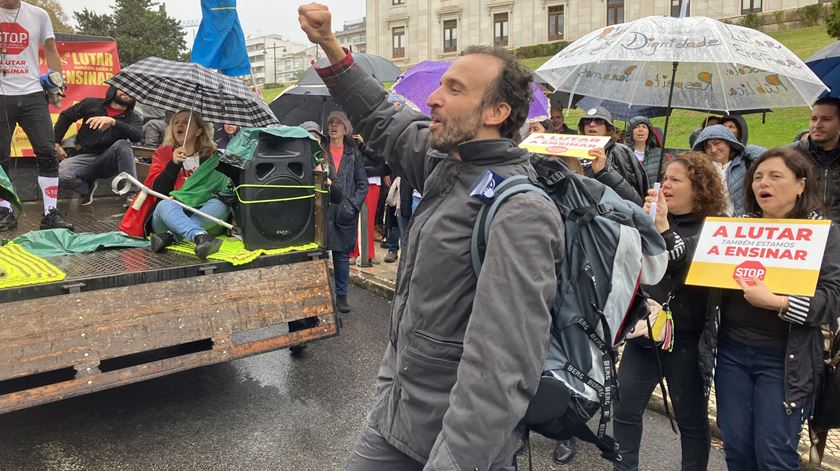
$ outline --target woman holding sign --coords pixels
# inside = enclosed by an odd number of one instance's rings
[[[800,460],[797,448],[802,425],[810,416],[823,375],[821,324],[832,322],[840,301],[840,235],[833,225],[830,230],[814,295],[810,297],[773,294],[765,283],[757,278],[737,280],[742,290],[715,290],[710,297],[700,356],[701,367],[708,387],[715,381],[717,404],[717,422],[721,430],[729,469],[736,470],[772,469],[777,470],[800,470]],[[811,165],[798,152],[778,147],[767,151],[756,160],[746,175],[746,208],[750,216],[775,219],[817,219],[820,208]]]
[[[698,343],[704,327],[705,304],[710,288],[683,285],[706,216],[722,216],[726,206],[722,184],[715,168],[706,155],[698,152],[686,152],[666,166],[661,191],[649,190],[644,209],[650,213],[652,203],[656,202],[655,224],[665,240],[669,255],[668,271],[659,284],[645,287],[649,295],[673,315],[673,336],[660,347],[644,334],[626,343],[618,374],[621,393],[615,409],[614,432],[623,460],[613,466],[615,470],[637,470],[644,412],[654,389],[665,375],[680,432],[683,470],[706,470],[709,456],[710,438],[707,403],[702,376],[698,367]],[[665,312],[661,311],[655,314],[665,317]]]

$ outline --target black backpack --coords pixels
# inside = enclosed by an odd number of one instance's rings
[[[617,393],[615,377],[615,349],[637,322],[648,314],[647,304],[639,289],[639,284],[656,284],[664,274],[668,261],[665,243],[649,216],[638,206],[622,199],[610,188],[593,179],[574,174],[560,160],[534,156],[532,162],[539,179],[536,183],[521,175],[508,178],[494,188],[493,194],[479,211],[472,238],[471,254],[476,275],[480,272],[493,217],[500,206],[513,195],[525,192],[535,192],[552,201],[560,211],[565,225],[565,257],[552,310],[552,323],[549,348],[538,390],[529,405],[524,421],[528,428],[552,439],[564,439],[575,436],[598,446],[605,458],[615,462],[620,460],[617,443],[605,433],[612,411],[611,404]],[[601,416],[597,432],[590,431],[586,423],[600,410]]]

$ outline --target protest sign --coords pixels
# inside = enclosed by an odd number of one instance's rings
[[[819,273],[831,222],[826,220],[767,219],[753,218],[706,218],[685,284],[722,288],[741,289],[736,280],[760,279],[775,293],[806,296],[813,296]]]
[[[104,81],[120,71],[120,67],[116,41],[56,41],[67,88],[60,107],[49,106],[53,123],[57,121],[59,113],[86,98],[104,98],[109,86]],[[11,155],[15,157],[33,157],[34,153],[24,131],[18,125],[14,132],[12,142]],[[44,51],[42,47],[39,53],[39,58],[41,73],[46,72],[47,66],[44,57]],[[70,127],[65,139],[75,135],[81,122]]]
[[[532,133],[518,146],[535,153],[573,157],[573,158],[594,160],[588,153],[590,149],[603,148],[611,138],[604,136],[593,136],[541,133]]]

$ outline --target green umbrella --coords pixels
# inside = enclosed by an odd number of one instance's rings
[[[14,204],[18,209],[22,209],[22,205],[18,197],[15,192],[11,181],[8,177],[4,170],[0,166],[0,198],[9,201]]]

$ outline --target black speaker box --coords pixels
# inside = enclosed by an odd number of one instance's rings
[[[239,203],[236,218],[241,228],[244,245],[248,250],[281,248],[308,244],[314,242],[314,197],[308,197],[315,193],[311,188],[288,188],[244,187],[239,190],[240,199],[248,203]],[[313,166],[309,139],[289,139],[261,133],[253,158],[242,172],[239,184],[294,186],[313,187]],[[287,199],[299,197],[304,198],[278,202],[260,202],[256,201]]]

